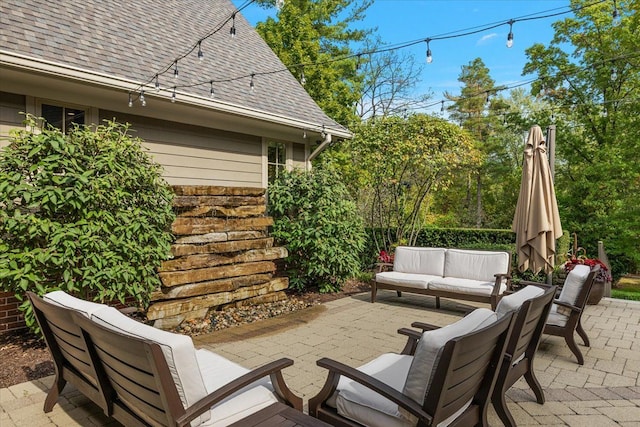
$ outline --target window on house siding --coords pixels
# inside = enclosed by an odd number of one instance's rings
[[[286,166],[286,147],[284,143],[276,142],[268,142],[268,157],[267,161],[268,165],[268,179],[269,183],[273,182],[278,176],[281,171],[285,170]]]
[[[64,133],[66,133],[72,128],[73,124],[81,125],[85,125],[85,110],[66,107],[42,104],[41,109],[41,115],[49,125],[59,129]]]

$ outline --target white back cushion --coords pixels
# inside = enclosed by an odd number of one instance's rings
[[[500,319],[506,314],[513,311],[519,310],[523,303],[528,300],[535,298],[543,294],[545,292],[539,287],[530,285],[514,293],[501,298],[496,308],[496,313]]]
[[[394,271],[406,273],[423,274],[433,275],[442,277],[444,273],[444,262],[446,249],[442,248],[427,248],[398,246],[394,253]]]
[[[573,305],[575,305],[578,296],[591,270],[590,266],[579,264],[574,267],[568,274],[563,285],[558,301],[564,302]]]
[[[192,339],[188,336],[167,332],[139,322],[123,314],[114,308],[108,307],[94,313],[91,319],[97,323],[107,328],[123,334],[149,340],[158,343],[162,349],[181,400],[185,408],[189,407],[207,394],[198,363]],[[209,418],[210,414],[207,412],[200,417],[202,421]]]
[[[46,301],[59,306],[71,309],[81,313],[87,317],[90,317],[94,312],[108,307],[104,304],[96,303],[77,298],[63,291],[60,290],[46,293],[42,298]]]
[[[505,252],[477,251],[472,250],[448,249],[446,253],[446,257],[444,267],[444,276],[495,282],[494,274],[505,273],[509,273],[509,254]]]
[[[492,310],[485,308],[478,308],[463,318],[456,322],[438,329],[424,332],[418,343],[410,369],[402,392],[420,404],[424,401],[425,393],[431,381],[432,372],[438,361],[444,346],[449,340],[453,339],[489,325],[497,320],[497,315]]]

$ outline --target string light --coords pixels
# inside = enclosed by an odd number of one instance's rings
[[[197,56],[200,61],[202,61],[204,58],[204,54],[201,48],[202,41],[201,39],[198,43],[198,49]]]
[[[425,40],[427,44],[426,61],[426,62],[430,64],[433,61],[432,52],[430,48],[430,43],[431,39],[428,38]]]
[[[160,89],[159,77],[157,73],[155,76],[155,89],[157,93],[158,91],[159,93]]]
[[[133,107],[133,103],[132,96],[131,92],[129,92],[128,107]]]
[[[140,93],[139,99],[142,106],[143,107],[147,106],[146,105],[146,100],[144,95],[144,91],[143,89]]]
[[[486,104],[490,104],[490,91],[486,91],[486,95],[485,102]]]
[[[610,79],[613,83],[614,82],[616,81],[618,76],[617,73],[616,69],[613,66],[611,69],[610,75]]]
[[[213,84],[213,80],[211,80],[210,83],[210,97],[213,98],[214,98],[215,94]]]
[[[620,24],[621,18],[617,8],[616,0],[613,0],[613,10],[612,15],[613,23],[616,27],[617,26]]]
[[[173,90],[171,98],[171,102],[174,103],[176,102],[176,88],[174,85]]]
[[[361,66],[361,53],[359,53],[357,54],[356,71],[359,71]]]
[[[303,139],[307,139],[307,135],[306,130],[303,130]]]
[[[306,78],[304,72],[304,67],[301,68],[300,77],[300,82],[303,87],[306,83]]]
[[[512,30],[513,23],[516,22],[512,19],[508,21],[509,27],[509,31],[506,44],[507,48],[511,48],[513,45],[513,38],[514,38]]]
[[[283,0],[276,0],[275,3],[276,8],[279,12],[281,10],[285,3],[285,1]]]
[[[235,19],[235,13],[233,13],[232,18],[232,25],[230,29],[230,34],[232,38],[235,38],[236,34]]]
[[[250,88],[250,92],[252,95],[255,91],[255,89],[254,78],[255,74],[251,74],[251,78],[249,86]]]
[[[177,79],[179,74],[178,67],[178,60],[174,61],[174,79]]]
[[[444,112],[444,105],[445,101],[443,100],[441,100],[441,107],[440,111],[443,112]]]

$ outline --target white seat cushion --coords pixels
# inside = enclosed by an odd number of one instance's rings
[[[481,251],[454,249],[447,249],[444,267],[444,277],[454,277],[477,280],[484,282],[495,282],[494,274],[505,274],[509,272],[509,254],[505,252]]]
[[[456,322],[438,329],[425,331],[418,343],[411,366],[409,370],[404,388],[403,393],[417,402],[421,405],[423,404],[425,393],[430,384],[432,372],[437,364],[444,346],[448,341],[476,330],[489,325],[497,320],[497,315],[491,310],[484,308],[478,308]]]
[[[431,280],[440,278],[440,276],[432,276],[423,274],[405,273],[393,271],[377,273],[375,278],[376,282],[391,285],[402,286],[419,289],[427,289],[429,281]]]
[[[444,266],[446,249],[442,248],[427,248],[399,246],[394,250],[394,265],[393,270],[399,272],[432,275],[442,277],[444,274]]]
[[[230,396],[210,409],[210,420],[206,422],[201,426],[221,427],[226,426],[240,420],[278,401],[268,376],[259,381],[246,387]],[[249,372],[249,370],[228,360],[222,356],[206,350],[201,349],[196,351],[196,356],[207,393],[211,393],[239,377]]]
[[[44,300],[53,304],[74,310],[81,313],[87,317],[89,317],[96,311],[106,308],[108,305],[88,301],[77,298],[63,291],[60,290],[47,293],[43,297]]]
[[[565,326],[568,320],[568,316],[562,313],[558,312],[559,305],[552,304],[547,320],[546,324],[551,325],[563,327]]]
[[[578,296],[591,270],[590,266],[584,265],[576,265],[568,274],[563,285],[562,290],[557,300],[573,305],[575,305]]]
[[[428,285],[428,289],[452,292],[462,294],[486,296],[491,295],[494,287],[495,281],[483,281],[453,277],[445,277],[443,278],[435,278],[430,281]],[[506,289],[506,284],[501,284],[499,293],[502,294]]]
[[[545,292],[539,287],[530,285],[514,293],[501,298],[496,308],[496,312],[499,318],[501,318],[506,314],[513,311],[519,310],[523,303],[528,300],[535,298],[543,294]]]
[[[189,336],[167,332],[139,322],[123,314],[114,308],[107,307],[93,313],[91,319],[97,323],[107,328],[123,334],[149,340],[158,343],[162,349],[183,406],[187,408],[208,394],[203,381],[192,340]],[[205,413],[200,418],[200,422],[208,420],[210,413]],[[192,425],[198,425],[197,419]]]

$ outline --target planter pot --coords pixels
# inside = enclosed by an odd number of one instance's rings
[[[592,286],[587,302],[588,305],[594,305],[598,304],[604,295],[605,283],[604,281],[595,281]]]

